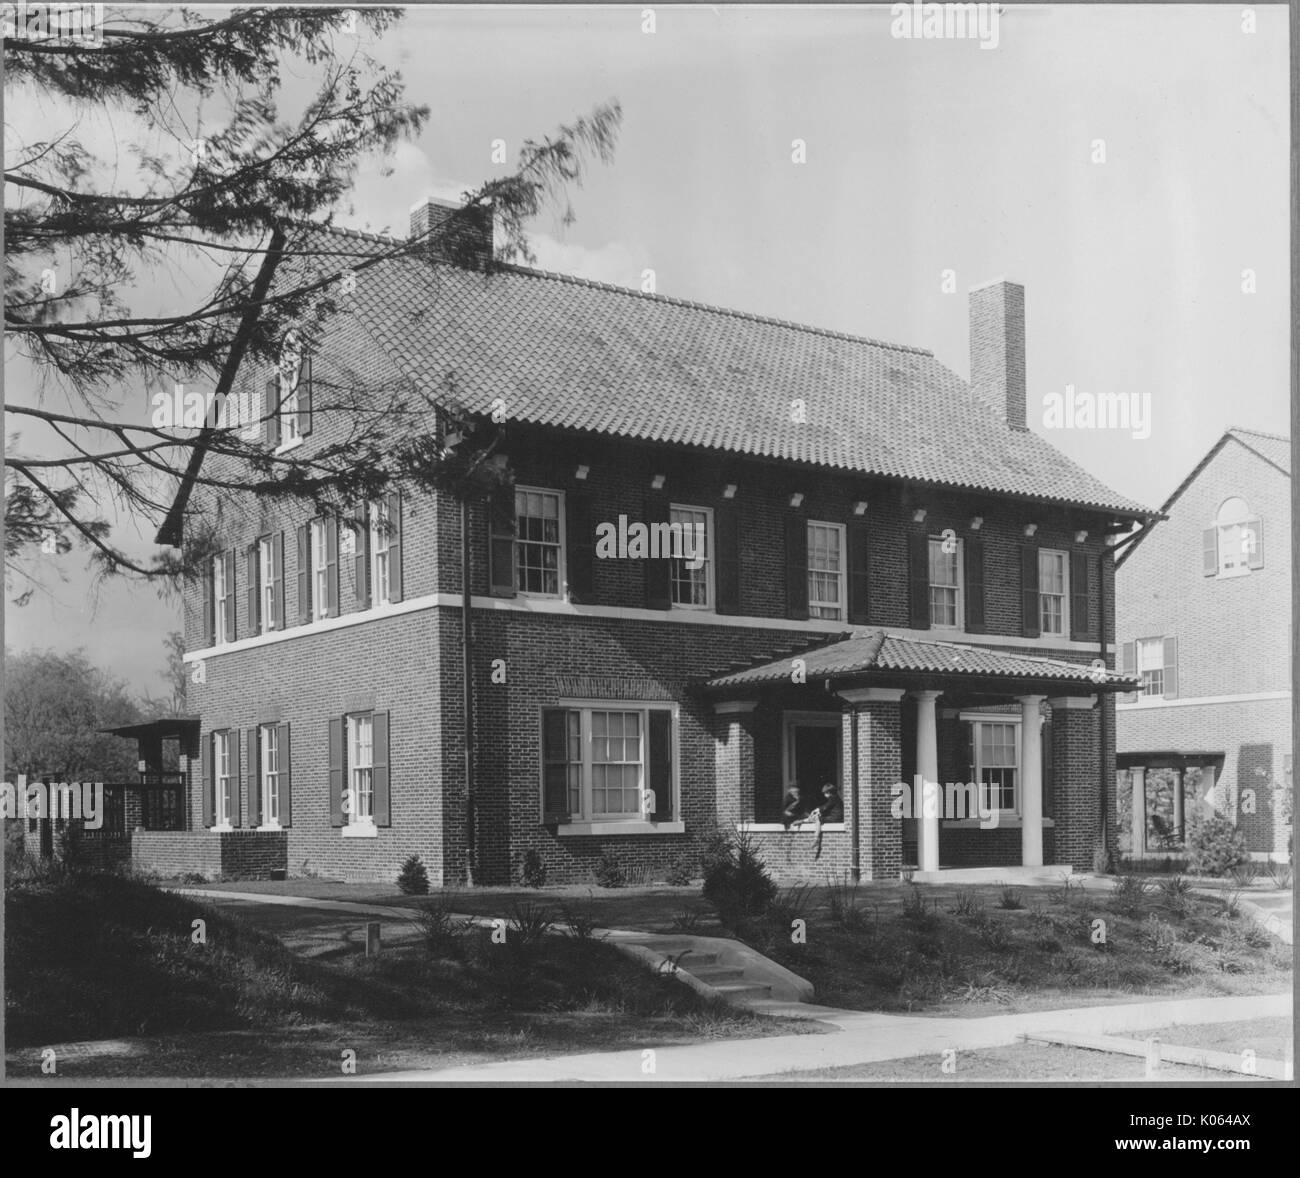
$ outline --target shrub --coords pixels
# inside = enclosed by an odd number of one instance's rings
[[[1225,816],[1215,815],[1195,823],[1188,840],[1190,870],[1196,875],[1223,876],[1248,859],[1244,838],[1233,822]]]
[[[617,857],[612,852],[606,851],[601,856],[594,867],[594,876],[596,883],[600,886],[608,888],[622,888],[626,882],[626,876],[623,868]]]
[[[682,933],[691,934],[695,933],[699,927],[701,918],[700,913],[688,910],[682,910],[675,914],[672,920],[672,926],[674,930]]]
[[[514,914],[507,929],[507,944],[512,943],[520,948],[528,948],[538,943],[548,933],[552,920],[550,912],[542,906],[526,902],[515,905]]]
[[[429,893],[429,881],[426,868],[418,854],[412,854],[403,863],[397,878],[397,885],[402,894],[413,895],[418,894],[422,895]]]
[[[1005,910],[1016,910],[1023,909],[1024,905],[1020,897],[1019,889],[1007,886],[1001,889],[998,907]]]
[[[709,848],[702,895],[714,905],[723,923],[732,928],[747,924],[768,913],[776,896],[777,888],[748,835],[726,836],[724,854],[721,839],[715,839]]]
[[[690,856],[684,853],[675,858],[669,868],[665,882],[672,886],[689,886],[693,881],[693,862]]]
[[[1159,886],[1164,896],[1166,905],[1179,916],[1186,915],[1190,907],[1190,900],[1192,888],[1190,882],[1180,875],[1176,875],[1168,879],[1162,880]]]
[[[1274,887],[1284,890],[1289,890],[1292,886],[1294,875],[1294,868],[1289,864],[1270,862],[1265,865],[1265,871]]]
[[[459,926],[443,901],[435,901],[419,907],[416,919],[426,948],[433,956],[441,958],[459,956]]]
[[[861,912],[857,905],[860,884],[852,879],[850,873],[846,872],[837,878],[828,875],[827,880],[829,914],[832,920],[843,927],[856,927],[861,924]]]
[[[1129,874],[1120,875],[1112,894],[1111,906],[1115,909],[1130,915],[1134,915],[1141,911],[1151,890],[1152,884],[1146,877]]]
[[[519,880],[522,886],[535,889],[540,889],[545,885],[547,873],[546,865],[539,851],[534,848],[529,848],[523,852],[520,862],[519,873]]]
[[[962,917],[970,917],[983,910],[983,904],[976,893],[969,891],[962,891],[958,895],[951,911],[954,915]]]
[[[1171,925],[1152,914],[1148,919],[1144,932],[1148,946],[1157,964],[1175,973],[1189,973],[1194,969],[1195,955],[1193,947],[1179,938],[1177,930]]]
[[[1251,860],[1247,859],[1231,868],[1229,873],[1234,882],[1240,887],[1245,888],[1250,886],[1258,876],[1259,872],[1256,864]]]

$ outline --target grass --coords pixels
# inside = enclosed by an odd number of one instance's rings
[[[307,958],[261,927],[263,914],[292,942],[296,934],[310,945],[309,910],[257,908],[257,923],[238,915],[238,905],[207,905],[127,876],[42,870],[6,880],[7,1068],[10,1076],[40,1075],[40,1047],[92,1039],[119,1042],[59,1051],[60,1076],[338,1076],[343,1051],[356,1051],[358,1073],[410,1067],[435,1068],[507,1058],[816,1031],[802,1024],[763,1018],[705,999],[587,935],[541,936],[538,928],[553,914],[535,907],[508,914],[506,944],[493,943],[490,929],[443,928],[435,915],[422,929],[409,921],[375,959],[359,951],[363,936],[332,937],[329,951]],[[365,918],[332,918],[355,933]],[[204,945],[194,941],[194,920],[203,920]]]

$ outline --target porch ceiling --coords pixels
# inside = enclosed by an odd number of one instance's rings
[[[733,694],[742,689],[794,682],[794,659],[802,659],[806,682],[831,681],[835,686],[868,685],[919,687],[942,686],[950,689],[1001,694],[1065,691],[1079,695],[1135,690],[1139,682],[1118,672],[1036,656],[945,642],[907,638],[881,630],[858,630],[818,647],[715,676],[703,686],[711,693]]]

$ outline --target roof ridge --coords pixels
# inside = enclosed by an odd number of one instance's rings
[[[1226,433],[1242,433],[1254,436],[1268,438],[1279,441],[1290,443],[1291,440],[1289,436],[1266,431],[1231,425],[1227,427]]]
[[[391,246],[401,246],[407,243],[407,238],[397,238],[390,235],[374,233],[332,224],[323,224],[316,222],[300,221],[299,224],[307,228]]]
[[[705,311],[743,320],[787,328],[819,336],[878,347],[910,354],[933,357],[935,353],[930,349],[896,343],[793,321],[652,292],[646,292],[623,286],[513,263],[495,262],[493,268],[526,276],[543,278],[686,308]]]
[[[970,643],[951,642],[933,638],[913,638],[886,630],[884,636],[900,641],[918,644],[940,646],[951,649],[956,649],[978,653],[990,653],[1028,659],[1032,661],[1070,668],[1078,668],[1083,665],[1066,660],[1048,657],[1040,654],[1022,653],[1018,650],[1010,651],[974,645]]]

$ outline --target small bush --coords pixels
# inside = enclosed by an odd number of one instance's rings
[[[852,879],[849,873],[845,872],[838,878],[827,876],[828,898],[828,909],[831,920],[843,927],[858,927],[862,922],[862,915],[857,903],[860,884]]]
[[[207,878],[203,874],[195,872],[186,872],[179,877],[179,883],[186,885],[200,885],[207,883]]]
[[[589,906],[584,909],[570,909],[566,907],[563,911],[565,922],[568,926],[568,933],[572,939],[582,942],[591,942],[597,939],[595,935],[595,930],[598,926],[594,909]]]
[[[1157,965],[1176,973],[1191,973],[1195,964],[1195,953],[1193,947],[1179,938],[1176,928],[1152,914],[1148,918],[1144,931],[1147,944]]]
[[[916,925],[924,925],[930,923],[933,919],[933,911],[927,904],[918,886],[912,883],[906,896],[903,901],[901,914],[904,919]]]
[[[459,925],[443,902],[435,901],[419,907],[416,919],[426,948],[432,956],[439,958],[455,958],[460,956]]]
[[[1051,914],[1041,907],[1037,907],[1030,913],[1030,926],[1035,946],[1045,952],[1058,952],[1061,948],[1057,924]]]
[[[1143,909],[1152,886],[1151,881],[1144,876],[1126,874],[1120,876],[1112,894],[1111,907],[1128,915],[1136,915]]]
[[[429,881],[426,868],[418,854],[412,854],[403,863],[397,878],[397,886],[402,893],[408,895],[425,894],[429,893]]]
[[[666,883],[672,886],[689,886],[694,879],[692,858],[685,853],[676,857],[670,866],[666,878]]]
[[[983,904],[977,894],[971,891],[962,891],[958,895],[951,912],[960,917],[970,917],[983,910]]]
[[[1231,868],[1229,875],[1238,886],[1244,888],[1251,886],[1259,875],[1258,866],[1251,860],[1247,859]]]
[[[617,857],[612,852],[606,851],[601,856],[594,867],[594,878],[598,885],[607,888],[622,888],[626,882],[626,876],[623,868]]]
[[[723,923],[734,929],[767,915],[777,894],[777,888],[749,837],[742,835],[728,836],[724,857],[716,844],[711,850],[704,880],[703,894],[715,907]]]
[[[1001,889],[998,907],[1005,910],[1017,910],[1025,908],[1020,896],[1020,889],[1008,886]]]
[[[546,865],[539,851],[534,848],[529,848],[523,852],[520,861],[518,876],[521,885],[528,888],[539,889],[545,886],[547,875]]]
[[[701,916],[699,912],[688,910],[681,910],[672,917],[672,926],[675,931],[687,934],[692,934],[696,932],[701,922]]]
[[[518,948],[527,949],[540,942],[548,932],[552,921],[551,913],[542,906],[526,902],[515,905],[514,913],[507,930],[507,943],[514,943]]]
[[[1244,837],[1233,822],[1225,816],[1215,815],[1195,822],[1188,839],[1189,865],[1193,874],[1219,877],[1227,874],[1235,867],[1248,861]]]

